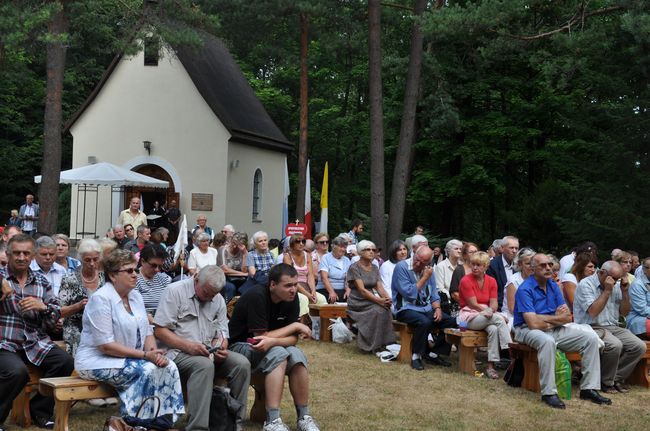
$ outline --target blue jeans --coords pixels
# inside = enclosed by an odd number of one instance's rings
[[[423,312],[405,309],[407,310],[401,310],[396,314],[396,319],[413,327],[412,353],[415,354],[425,355],[427,348],[427,338],[432,329],[436,329],[452,328],[457,326],[455,319],[444,313],[442,313],[440,322],[435,322],[433,312]],[[440,355],[448,356],[451,350],[451,345],[446,342],[444,332],[433,337],[434,341],[434,346],[431,351]]]

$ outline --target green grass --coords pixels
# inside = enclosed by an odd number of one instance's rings
[[[634,386],[628,394],[612,395],[613,406],[601,406],[579,400],[575,385],[573,399],[566,402],[568,408],[563,411],[552,409],[541,403],[539,394],[509,387],[501,380],[491,380],[460,374],[456,366],[457,358],[453,353],[454,367],[447,369],[429,366],[422,372],[412,371],[408,365],[396,363],[381,363],[378,358],[360,352],[355,344],[339,345],[309,341],[300,343],[310,362],[311,394],[310,410],[323,430],[493,430],[507,431],[522,430],[646,430],[650,421],[650,391]],[[104,421],[109,415],[117,413],[117,409],[95,408],[80,403],[71,410],[70,431],[101,430]],[[286,384],[282,408],[282,418],[291,428],[295,430],[295,413],[288,388]],[[246,422],[245,430],[259,430],[262,426]],[[252,404],[252,388],[249,399],[249,409]]]

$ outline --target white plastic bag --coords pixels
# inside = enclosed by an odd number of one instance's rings
[[[353,334],[347,327],[340,317],[334,319],[329,320],[333,323],[328,327],[332,332],[332,340],[333,342],[342,344],[350,342],[353,338]]]
[[[316,316],[310,316],[312,324],[312,337],[315,341],[320,339],[320,317]]]

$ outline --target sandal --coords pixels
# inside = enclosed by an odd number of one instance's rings
[[[488,368],[485,372],[486,376],[491,379],[498,379],[500,378],[499,375],[496,370],[492,368]]]

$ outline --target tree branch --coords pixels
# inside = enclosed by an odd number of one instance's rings
[[[549,37],[553,35],[571,30],[572,27],[578,24],[584,25],[585,19],[593,16],[602,15],[625,10],[626,8],[622,6],[612,6],[599,9],[590,12],[586,12],[584,10],[578,10],[570,20],[563,26],[559,28],[546,32],[535,35],[527,36],[517,35],[506,33],[491,29],[488,31],[495,33],[500,36],[521,40],[530,41]]]

